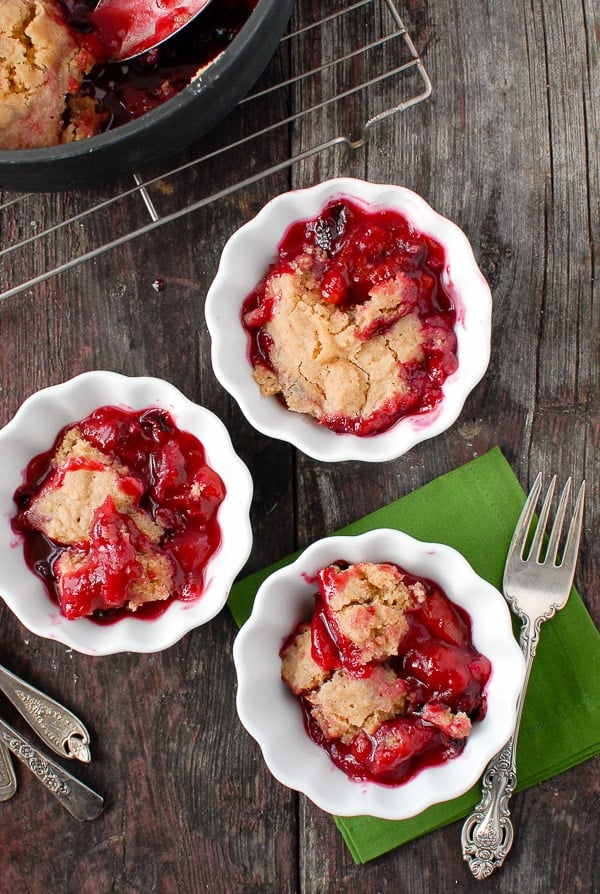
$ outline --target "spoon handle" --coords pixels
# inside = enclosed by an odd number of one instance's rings
[[[60,756],[86,763],[91,760],[89,746],[90,738],[87,729],[73,713],[57,702],[0,665],[0,689],[9,699],[44,743]]]
[[[4,721],[0,719],[0,741],[20,760],[27,766],[42,783],[75,818],[81,821],[95,820],[103,810],[104,803],[103,798],[34,747],[17,732]]]
[[[9,750],[3,743],[0,743],[0,801],[4,801],[9,799],[16,793],[17,785],[17,780]]]

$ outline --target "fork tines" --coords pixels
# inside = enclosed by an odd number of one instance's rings
[[[527,557],[525,553],[534,514],[540,496],[542,485],[542,474],[538,473],[527,499],[513,537],[512,549],[525,560],[535,559],[540,564],[574,565],[578,551],[583,517],[585,489],[585,480],[581,484],[577,497],[575,507],[566,538],[561,561],[557,562],[563,527],[572,486],[572,477],[568,478],[560,496],[554,522],[544,550],[546,530],[558,476],[553,476],[544,499]]]

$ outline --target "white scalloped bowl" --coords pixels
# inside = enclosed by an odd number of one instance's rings
[[[216,377],[237,402],[249,423],[264,434],[288,442],[313,458],[324,461],[357,460],[379,462],[397,458],[419,443],[443,432],[456,421],[469,394],[485,373],[490,359],[492,301],[490,290],[477,265],[468,239],[459,227],[435,211],[417,194],[401,186],[377,184],[350,178],[338,178],[304,189],[282,194],[266,204],[258,214],[233,234],[224,247],[217,273],[206,297],[205,316],[212,342],[211,359]],[[458,369],[443,384],[443,399],[431,412],[402,418],[387,431],[368,436],[335,433],[308,415],[289,411],[274,397],[263,397],[254,379],[248,353],[248,337],[240,321],[243,301],[264,277],[268,267],[277,258],[277,247],[291,223],[316,217],[330,200],[348,198],[369,209],[388,208],[402,213],[420,233],[431,237],[443,246],[447,258],[441,281],[455,303]]]
[[[90,371],[61,384],[48,387],[30,396],[0,434],[0,595],[22,624],[34,634],[54,640],[85,654],[106,655],[121,652],[155,652],[170,647],[188,632],[212,619],[224,606],[232,583],[250,555],[252,536],[249,514],[253,486],[249,471],[234,451],[228,432],[221,421],[209,410],[193,403],[171,384],[153,377],[130,377],[107,371]],[[192,602],[173,601],[159,617],[151,620],[128,616],[110,625],[99,625],[87,618],[68,620],[51,600],[41,581],[25,564],[21,537],[12,530],[11,521],[16,511],[13,494],[22,481],[27,464],[35,456],[50,449],[58,433],[64,426],[82,419],[95,409],[107,404],[138,410],[157,406],[169,411],[178,427],[197,436],[205,449],[207,463],[218,473],[225,485],[226,494],[217,514],[222,542],[207,564],[205,575],[205,589],[200,598]]]
[[[237,709],[242,725],[259,744],[269,770],[283,785],[303,793],[322,809],[338,816],[366,815],[395,820],[410,818],[432,805],[460,796],[476,783],[492,756],[503,747],[515,727],[517,698],[524,682],[526,663],[513,635],[509,611],[502,594],[475,573],[462,555],[446,545],[421,542],[397,530],[379,529],[357,536],[334,536],[313,543],[291,564],[272,573],[259,588],[251,616],[236,637],[233,652],[238,681]],[[483,720],[474,724],[463,753],[446,763],[421,770],[415,777],[396,787],[352,781],[330,759],[326,751],[312,741],[305,730],[301,708],[281,677],[280,648],[300,620],[309,618],[314,606],[315,572],[337,560],[396,563],[412,573],[436,581],[454,603],[466,610],[471,617],[473,645],[491,661],[492,671],[486,687],[487,712]]]

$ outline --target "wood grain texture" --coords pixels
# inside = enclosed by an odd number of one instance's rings
[[[599,25],[597,5],[585,0],[474,3],[469,0],[409,0],[397,4],[435,87],[429,100],[376,125],[360,149],[339,144],[253,186],[0,303],[0,423],[5,424],[32,391],[92,368],[161,376],[222,417],[256,482],[252,511],[255,544],[246,571],[254,570],[365,514],[499,444],[525,488],[539,471],[587,478],[589,496],[576,583],[596,623],[600,622],[599,484],[600,400],[599,200]],[[269,777],[258,748],[237,722],[232,647],[236,627],[226,611],[163,653],[89,658],[27,633],[4,606],[0,608],[1,661],[79,713],[91,729],[94,761],[77,774],[107,797],[107,810],[97,822],[78,825],[21,766],[18,795],[0,808],[0,892],[71,894],[222,894],[346,894],[429,894],[479,891],[460,853],[460,824],[455,824],[362,866],[355,866],[331,818]],[[451,430],[393,462],[322,464],[253,431],[213,377],[202,304],[226,238],[277,192],[340,174],[402,184],[416,190],[465,230],[495,296],[491,366]],[[599,890],[597,758],[513,798],[516,842],[503,870],[484,883],[487,891],[588,892]],[[289,130],[269,132],[250,149],[255,168],[343,133],[354,141],[361,120],[380,109],[381,97],[370,95],[308,116]],[[125,206],[71,230],[54,245],[32,250],[37,272],[58,258],[137,225],[138,209]],[[3,216],[2,242],[83,207],[87,194],[31,195],[15,214]],[[339,45],[362,39],[358,13],[352,26],[305,38],[300,58],[282,50],[273,62],[279,72],[324,62]],[[204,173],[182,178],[173,195],[155,190],[165,207],[199,194],[233,172],[208,165]],[[313,80],[260,114],[280,114],[301,101],[321,101],[332,84]],[[293,28],[311,21],[324,0],[298,0]],[[1,281],[11,283],[24,261],[0,262]],[[1,703],[2,716],[20,726],[8,703]],[[96,190],[95,197],[108,196],[123,183]],[[228,123],[206,143],[228,138]],[[358,76],[354,62],[343,77]]]

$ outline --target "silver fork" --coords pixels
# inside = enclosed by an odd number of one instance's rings
[[[514,733],[502,750],[488,764],[482,780],[482,798],[463,826],[461,838],[463,854],[475,878],[486,878],[502,865],[511,847],[514,835],[508,803],[516,784],[516,747],[521,715],[531,668],[536,651],[542,622],[549,619],[566,604],[572,586],[582,528],[585,482],[581,484],[562,553],[562,561],[557,561],[571,488],[571,477],[567,481],[560,498],[554,522],[544,550],[545,534],[556,483],[555,475],[546,494],[527,557],[525,553],[535,510],[541,493],[542,477],[539,473],[534,483],[517,524],[510,546],[504,572],[503,587],[504,596],[522,621],[520,644],[526,659],[525,681],[519,698]]]
[[[57,702],[0,665],[0,689],[10,700],[45,744],[62,757],[79,760],[86,763],[91,760],[89,745],[90,740],[88,731],[78,718],[69,710]],[[17,779],[7,745],[0,740],[0,801],[8,800],[17,792]]]

